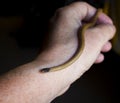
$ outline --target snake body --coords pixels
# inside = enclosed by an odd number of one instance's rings
[[[78,38],[79,46],[77,51],[73,57],[69,60],[63,64],[61,65],[49,68],[44,68],[39,71],[43,73],[47,72],[51,72],[60,70],[64,69],[74,63],[81,55],[84,49],[85,43],[84,35],[86,30],[89,28],[94,26],[95,25],[99,15],[102,11],[102,9],[98,9],[94,17],[92,18],[91,22],[84,25],[83,26],[79,33],[78,34]]]

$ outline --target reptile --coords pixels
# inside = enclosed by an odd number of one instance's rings
[[[95,26],[95,25],[97,21],[98,17],[102,11],[102,9],[98,9],[96,12],[96,13],[92,19],[91,22],[87,23],[84,25],[82,27],[79,33],[78,34],[78,43],[79,43],[77,51],[73,57],[63,64],[53,67],[48,68],[44,68],[39,71],[43,73],[49,72],[52,72],[64,69],[73,64],[81,55],[84,49],[85,45],[85,41],[84,37],[85,31],[91,27]]]

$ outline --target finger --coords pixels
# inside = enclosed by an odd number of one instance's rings
[[[107,52],[111,50],[112,46],[111,42],[107,42],[102,48],[101,52]]]
[[[75,16],[76,16],[78,20],[86,20],[87,21],[91,19],[95,14],[97,9],[85,2],[77,2],[70,4],[70,5],[65,7],[63,10],[64,11],[68,12],[71,11],[75,11],[71,14]],[[113,23],[110,17],[108,17],[105,13],[101,13],[98,18],[98,23],[107,23],[112,24]]]
[[[90,19],[94,16],[96,12],[96,8],[92,7],[92,6],[85,2],[76,2],[74,3],[73,3],[69,5],[64,7],[57,10],[58,12],[56,13],[66,16],[71,17],[75,17],[76,19],[76,20],[80,21],[84,19],[88,20],[89,19]]]
[[[85,34],[87,34],[86,37],[87,38],[88,38],[93,41],[90,41],[92,43],[93,42],[94,44],[92,45],[95,45],[95,43],[97,44],[103,43],[101,44],[102,48],[104,44],[105,46],[105,42],[106,43],[113,38],[114,35],[116,30],[114,25],[106,24],[100,24],[102,25],[98,25],[95,27],[88,29]]]
[[[96,64],[100,63],[104,61],[104,55],[101,53],[100,53],[97,58],[95,62],[95,64]]]
[[[102,23],[107,24],[113,24],[113,23],[112,19],[105,14],[106,13],[101,13],[98,17],[97,24],[104,24]]]
[[[73,3],[67,6],[57,9],[56,13],[55,14],[51,20],[49,21],[52,23],[54,23],[54,21],[57,21],[57,25],[61,26],[61,24],[63,28],[62,31],[65,27],[66,29],[68,28],[69,30],[66,30],[68,31],[66,32],[71,31],[69,32],[77,30],[81,25],[82,24],[81,22],[83,19],[86,20],[90,19],[94,16],[96,12],[96,8],[95,8],[91,6],[85,2],[76,2],[74,3]]]

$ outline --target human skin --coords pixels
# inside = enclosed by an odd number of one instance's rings
[[[78,31],[81,27],[83,22],[82,23],[83,20],[89,22],[90,20],[94,15],[96,11],[96,9],[88,4],[84,2],[76,2],[65,7],[58,9],[53,17],[50,22],[50,29],[48,33],[49,35],[48,41],[46,45],[46,48],[39,54],[37,58],[29,63],[20,66],[0,76],[0,103],[48,103],[55,99],[57,97],[63,94],[70,86],[73,83],[79,78],[95,63],[100,63],[104,60],[104,56],[101,52],[108,52],[111,48],[112,46],[109,40],[111,40],[113,37],[116,31],[111,19],[103,13],[100,14],[97,21],[97,25],[94,27],[87,30],[86,29],[85,36],[85,47],[83,51],[83,52],[78,60],[70,66],[62,70],[54,72],[43,73],[39,73],[40,69],[44,68],[58,65],[63,63],[71,58],[74,54],[77,49],[78,45],[77,33]]]

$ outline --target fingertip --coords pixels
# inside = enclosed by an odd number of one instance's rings
[[[102,24],[100,23],[105,24],[113,24],[113,22],[111,18],[109,16],[102,12],[103,13],[100,13],[99,17],[98,15],[98,19],[97,23]]]
[[[112,46],[111,42],[108,42],[103,46],[101,51],[103,52],[107,52],[111,50]]]
[[[108,27],[109,35],[110,35],[110,39],[111,39],[115,36],[116,30],[116,29],[115,25],[111,24],[112,25],[109,24],[105,26]]]
[[[101,53],[100,53],[97,58],[95,62],[95,64],[96,64],[100,63],[104,61],[104,55]]]

